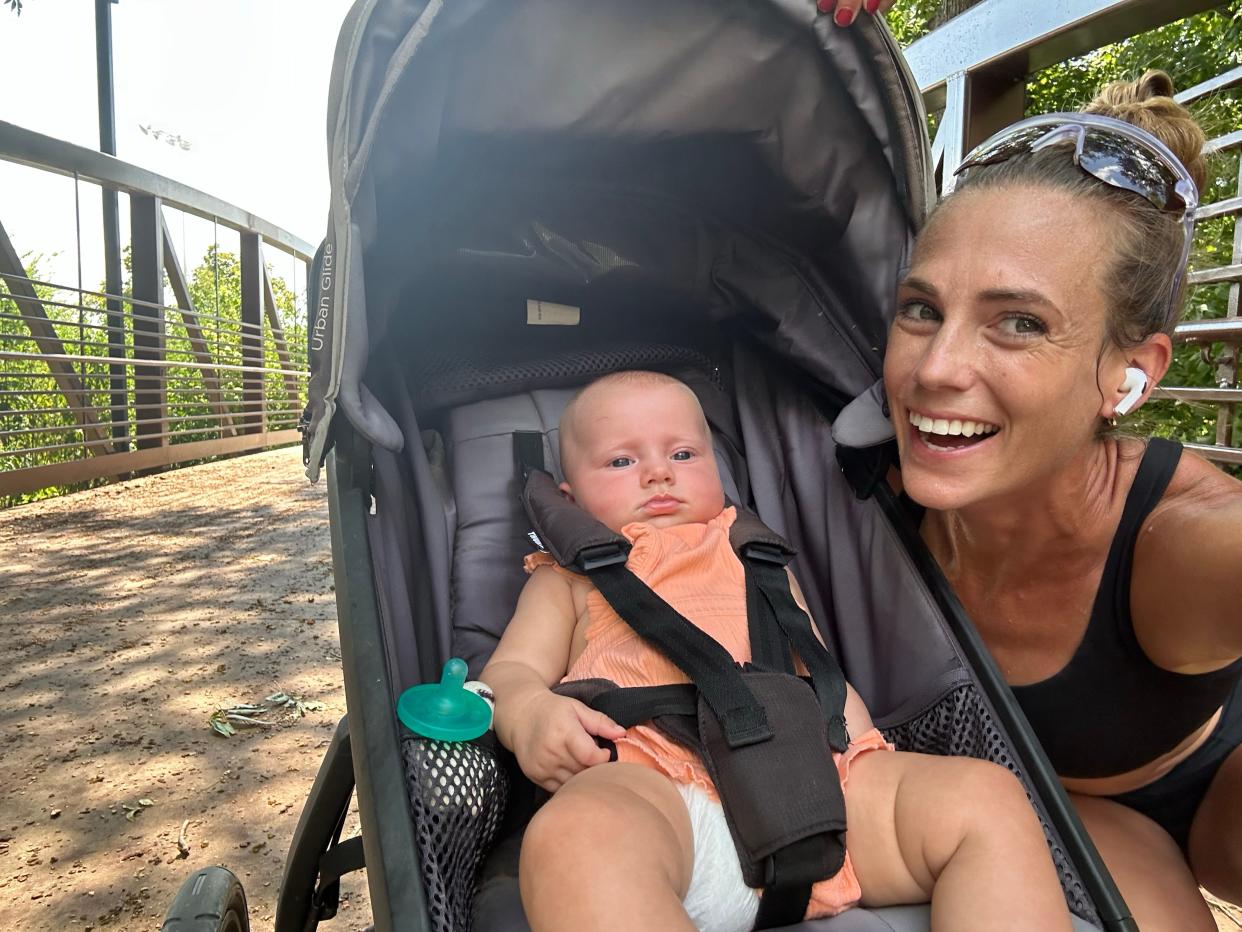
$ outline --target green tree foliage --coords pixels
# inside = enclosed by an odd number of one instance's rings
[[[1109,81],[1135,78],[1151,67],[1168,71],[1178,88],[1189,88],[1242,64],[1242,0],[1233,0],[1223,6],[1150,31],[1038,72],[1028,78],[1026,112],[1032,114],[1079,109],[1093,98],[1098,88]],[[1141,435],[1155,434],[1212,443],[1216,432],[1216,406],[1159,401],[1146,404],[1130,421],[1128,427]],[[1192,268],[1205,268],[1233,263],[1235,219],[1228,216],[1203,221],[1197,226]],[[891,29],[903,47],[921,37],[944,14],[944,0],[900,0],[887,17]],[[1198,100],[1191,107],[1210,138],[1242,129],[1242,93],[1236,88]],[[1216,365],[1196,346],[1179,346],[1163,385],[1205,387],[1217,385]],[[1201,203],[1212,203],[1239,195],[1239,156],[1236,148],[1209,161],[1210,179],[1201,195]],[[1186,319],[1210,319],[1227,314],[1228,285],[1195,287],[1188,295]],[[1234,422],[1234,445],[1242,441],[1242,423]]]

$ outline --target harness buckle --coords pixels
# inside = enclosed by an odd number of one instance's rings
[[[783,568],[789,563],[790,555],[782,548],[774,544],[759,542],[751,542],[744,546],[742,555],[747,559],[772,564]]]
[[[583,548],[579,553],[576,562],[583,572],[588,573],[599,568],[626,563],[628,556],[627,550],[618,543],[612,542]]]

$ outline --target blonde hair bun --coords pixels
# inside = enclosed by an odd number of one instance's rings
[[[1171,77],[1162,70],[1149,70],[1136,80],[1112,82],[1104,86],[1083,111],[1107,116],[1130,123],[1143,129],[1162,141],[1181,161],[1201,191],[1206,181],[1207,169],[1202,152],[1207,137],[1191,112],[1173,99],[1175,89]]]

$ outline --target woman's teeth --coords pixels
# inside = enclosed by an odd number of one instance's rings
[[[934,419],[910,410],[909,415],[910,423],[922,432],[940,435],[947,435],[969,437],[980,436],[996,432],[999,428],[995,425],[971,420],[945,419]]]

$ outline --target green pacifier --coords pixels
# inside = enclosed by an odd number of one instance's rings
[[[397,714],[403,724],[418,735],[442,741],[468,741],[483,735],[491,726],[492,710],[487,701],[477,694],[464,688],[468,667],[460,658],[452,658],[445,663],[440,682],[413,686],[404,691],[398,699]]]

